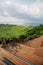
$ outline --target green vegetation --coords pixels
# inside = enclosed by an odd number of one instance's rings
[[[40,36],[43,35],[43,25],[35,26],[23,26],[11,25],[5,24],[7,25],[3,24],[0,24],[0,40],[2,40],[5,44],[5,40],[12,39],[13,38],[20,42],[20,41],[27,40],[31,40],[32,39]]]

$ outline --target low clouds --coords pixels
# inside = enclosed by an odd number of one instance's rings
[[[23,23],[25,23],[23,19],[19,19],[12,17],[6,17],[0,16],[0,22],[1,20],[0,24],[1,23],[9,24],[7,23],[12,24],[23,25],[25,24]],[[21,21],[21,22],[20,23],[20,21]]]
[[[33,23],[37,24],[38,22],[38,24],[43,23],[43,0],[0,0],[0,23],[8,23],[6,24],[10,23],[8,24],[12,23],[11,24],[24,25],[31,25]]]

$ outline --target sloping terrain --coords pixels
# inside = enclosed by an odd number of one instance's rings
[[[27,44],[31,43],[30,44],[30,46],[34,48],[43,47],[43,36],[41,36],[39,37],[34,39],[30,41],[29,40]]]
[[[43,65],[43,46],[41,45],[41,47],[39,46],[38,48],[35,47],[34,48],[32,46],[30,47],[22,44],[20,44],[20,46],[17,46],[17,48],[13,46],[13,50],[12,47],[9,48],[9,47],[7,49],[6,48],[4,48],[5,50],[2,49],[3,51],[1,52],[2,55],[10,60],[12,59],[12,62],[14,62],[15,63],[16,62],[17,64],[16,65],[18,65],[19,64],[19,65],[22,65],[23,62],[23,65],[27,64],[27,65]],[[40,39],[40,40],[43,40],[43,36],[40,37],[35,39]],[[38,45],[40,45],[38,42]],[[12,55],[15,57],[12,57]],[[11,55],[11,53],[13,54]],[[17,58],[19,59],[17,60]],[[36,43],[37,46],[37,43]],[[5,51],[5,50],[7,50]],[[7,52],[7,51],[9,51]],[[8,53],[8,52],[10,52]],[[14,59],[16,59],[14,60]],[[18,63],[18,62],[20,62]],[[42,43],[43,44],[43,43]],[[34,44],[33,44],[34,45]],[[6,52],[6,53],[5,52]],[[10,54],[9,53],[10,53]],[[19,64],[20,63],[20,64]]]
[[[16,37],[17,38],[21,35],[25,35],[27,30],[30,30],[34,27],[32,26],[22,26],[12,25],[8,25],[0,24],[0,35],[1,33],[0,38],[9,38]]]
[[[4,25],[2,24],[2,25],[0,25],[0,44],[3,44],[3,46],[1,46],[1,48],[0,48],[0,65],[43,65],[43,25],[40,25],[40,26],[29,26],[29,27],[28,26]],[[14,41],[16,39],[16,41]],[[25,43],[27,43],[25,44]],[[17,44],[16,44],[17,43]],[[22,43],[22,44],[21,44]],[[26,45],[27,44],[27,45]],[[4,45],[5,45],[5,46]],[[4,47],[3,47],[4,46]]]
[[[11,25],[5,24],[7,25],[3,24],[0,24],[0,40],[3,40],[3,38],[6,42],[7,39],[12,39],[13,38],[18,39],[15,41],[19,40],[18,41],[30,40],[40,36],[43,35],[43,25],[35,26],[23,26]],[[5,41],[3,41],[3,42],[4,42]]]
[[[7,59],[10,60],[9,65],[11,64],[11,65],[30,65],[29,63],[24,62],[23,60],[21,60],[21,59],[11,54],[12,54],[6,51],[4,49],[0,48],[0,58],[2,56],[6,60]],[[11,64],[11,62],[14,62]],[[2,64],[5,65],[5,64]],[[1,59],[1,58],[0,59]],[[6,61],[7,62],[7,61]],[[3,62],[2,62],[3,63]]]

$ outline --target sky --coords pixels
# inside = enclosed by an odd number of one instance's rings
[[[0,0],[0,24],[9,24],[22,25],[36,25],[43,24],[43,0]]]

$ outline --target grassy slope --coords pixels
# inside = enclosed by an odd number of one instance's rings
[[[0,24],[0,38],[3,37],[11,37],[16,36],[14,37],[19,37],[19,35],[21,35],[25,34],[27,29],[31,29],[33,27],[29,26],[31,27],[25,26],[20,26],[10,25],[6,25]]]
[[[0,38],[12,38],[13,37],[19,38],[20,35],[25,35],[26,36],[27,35],[27,39],[29,36],[32,36],[32,35],[34,36],[34,35],[36,35],[37,32],[36,31],[38,31],[38,34],[40,32],[39,36],[40,34],[43,35],[43,24],[42,27],[41,26],[38,26],[38,29],[37,28],[35,29],[35,27],[34,26],[16,26],[16,25],[4,25],[4,24],[0,24]],[[35,33],[34,30],[35,30]],[[37,27],[37,26],[36,26]],[[30,34],[31,33],[31,34]]]

